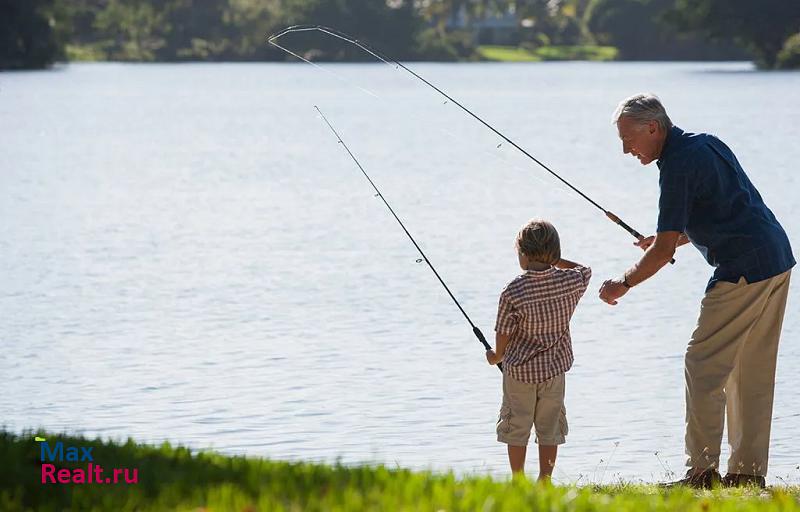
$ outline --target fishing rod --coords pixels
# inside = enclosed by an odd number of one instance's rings
[[[443,280],[430,261],[408,230],[389,204],[381,192],[367,173],[333,126],[319,108],[316,104],[314,107],[352,159],[373,188],[376,192],[376,196],[380,198],[397,221],[422,257],[420,261],[424,260],[429,267],[472,328],[474,334],[487,351],[492,349],[482,332],[473,322]],[[497,366],[502,372],[502,363],[498,363]]]
[[[288,27],[268,37],[268,43],[287,53],[315,66],[316,64],[285,48],[276,42],[280,38],[289,33],[299,32],[318,31],[352,44],[365,51],[386,64],[392,65],[409,73],[453,103],[515,148],[528,158],[536,163],[591,204],[602,211],[608,219],[621,227],[639,241],[644,240],[644,236],[610,211],[604,208],[599,204],[558,174],[487,122],[442,90],[397,60],[388,56],[371,46],[345,33],[324,25],[303,24]],[[674,264],[675,260],[671,259],[670,263]]]

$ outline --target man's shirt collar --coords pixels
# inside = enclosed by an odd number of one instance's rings
[[[678,142],[684,133],[683,130],[676,126],[672,126],[668,132],[665,141],[658,159],[657,164],[660,170],[664,161],[669,155],[673,151],[680,145]]]

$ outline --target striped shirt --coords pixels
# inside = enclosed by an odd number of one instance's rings
[[[503,290],[500,296],[495,332],[511,336],[503,358],[504,372],[515,379],[523,382],[534,383],[546,381],[570,369],[574,360],[569,327],[569,322],[579,300],[587,289],[591,274],[590,267],[578,266],[572,269],[559,269],[554,267],[541,271],[528,270],[511,281]]]

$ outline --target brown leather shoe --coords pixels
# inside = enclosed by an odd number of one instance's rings
[[[761,476],[742,474],[728,473],[722,480],[723,485],[727,487],[741,487],[754,486],[761,489],[765,489],[765,477]]]
[[[687,471],[686,476],[682,479],[677,481],[661,484],[661,486],[665,488],[686,487],[697,489],[710,489],[722,485],[722,480],[719,472],[714,469],[709,469],[696,474],[695,475],[694,470],[691,469]]]

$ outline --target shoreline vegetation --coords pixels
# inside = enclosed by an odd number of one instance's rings
[[[166,443],[156,446],[127,441],[91,439],[76,435],[26,431],[19,434],[0,429],[0,509],[7,512],[73,510],[177,510],[196,511],[391,510],[572,511],[738,511],[800,511],[800,486],[769,487],[765,492],[755,489],[717,489],[713,491],[663,490],[654,485],[619,482],[605,485],[564,486],[558,485],[544,486],[526,479],[500,480],[485,476],[456,477],[451,473],[437,473],[382,466],[352,466],[299,462],[285,462],[238,456],[227,456],[209,451],[196,451]],[[58,442],[91,457],[93,464],[116,468],[138,469],[137,484],[41,484],[42,454],[48,454]],[[74,470],[88,466],[85,460],[55,462],[59,468]],[[46,440],[50,445],[46,451],[36,437]]]
[[[332,26],[402,61],[470,62],[475,61],[529,62],[553,60],[630,61],[753,61],[759,69],[800,69],[800,2],[733,0],[475,0],[385,0],[203,0],[137,0],[7,0],[0,3],[0,69],[44,69],[58,62],[81,61],[149,62],[282,62],[295,60],[267,42],[267,36],[291,25],[308,24]],[[357,47],[318,32],[298,32],[282,36],[280,44],[311,60],[334,62],[368,62],[374,58]]]
[[[556,61],[581,61],[608,62],[617,61],[618,51],[615,47],[591,45],[580,45],[546,46],[533,49],[521,46],[501,45],[478,45],[476,49],[475,55],[469,59],[455,61],[456,63],[485,62],[533,62]],[[110,60],[106,58],[102,51],[86,46],[68,45],[66,49],[66,60],[57,63],[62,64],[86,62],[143,62],[126,60]],[[207,62],[202,60],[178,62]],[[214,61],[218,62],[243,62],[241,61]],[[172,62],[170,61],[143,61],[148,62]]]
[[[617,48],[611,46],[581,45],[545,46],[534,49],[522,47],[495,45],[482,45],[477,47],[477,52],[483,61],[509,62],[573,61],[599,61],[604,62],[617,60],[618,52]]]
[[[560,45],[544,46],[533,49],[525,46],[499,45],[480,45],[476,47],[475,54],[468,59],[458,60],[454,62],[531,62],[554,61],[589,61],[608,62],[617,60],[619,50],[612,46],[586,45]],[[119,62],[107,59],[103,51],[93,46],[67,45],[65,63],[74,62]],[[204,62],[202,59],[189,62]],[[121,62],[132,62],[127,60],[121,60]]]

